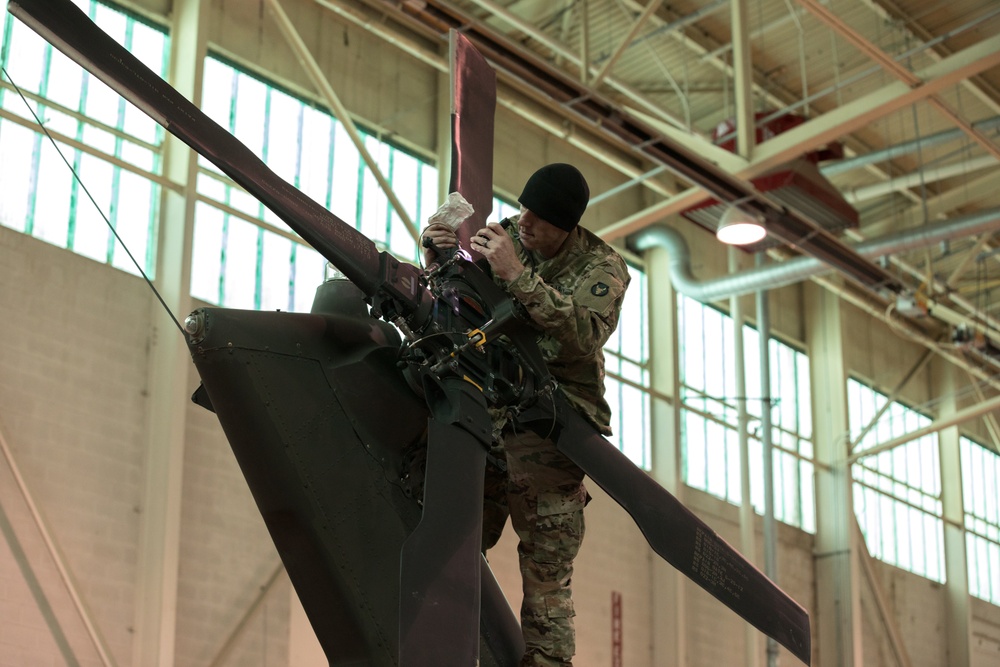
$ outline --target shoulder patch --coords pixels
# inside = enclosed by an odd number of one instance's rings
[[[574,293],[573,299],[576,305],[587,309],[603,317],[621,307],[621,299],[627,287],[628,274],[624,273],[624,279],[615,273],[614,267],[608,267],[598,266],[582,275]]]

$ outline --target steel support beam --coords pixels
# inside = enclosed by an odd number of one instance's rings
[[[942,429],[938,436],[938,445],[940,462],[942,511],[944,538],[945,580],[945,634],[949,667],[970,667],[972,663],[971,649],[972,633],[972,618],[966,545],[964,493],[961,460],[961,437],[957,424]],[[958,369],[949,366],[942,369],[941,387],[944,394],[940,414],[943,419],[959,413],[956,404],[958,388]]]
[[[932,351],[937,355],[959,368],[965,370],[980,381],[1000,392],[1000,381],[990,369],[969,361],[950,345],[943,344],[930,337],[915,325],[904,319],[890,320],[883,303],[848,287],[830,278],[817,276],[810,280],[850,304],[891,327],[900,331],[908,338]]]
[[[854,439],[850,446],[850,451],[854,451],[867,434],[875,427],[883,415],[887,412],[898,397],[900,393],[919,371],[924,368],[933,356],[931,349],[927,349],[904,376],[891,392],[882,406]]]
[[[854,524],[856,540],[858,544],[858,559],[876,607],[878,617],[881,622],[895,660],[894,664],[898,667],[913,667],[903,643],[899,625],[875,570],[874,560],[869,552],[859,525],[855,519]]]
[[[771,334],[769,294],[768,290],[758,290],[755,294],[755,304],[757,316],[761,413],[761,440],[763,460],[764,512],[763,524],[764,546],[764,572],[772,581],[779,582],[777,563],[778,549],[774,499],[774,452],[772,412],[774,406],[772,402],[770,342]],[[767,666],[775,667],[778,661],[779,645],[769,636],[766,641]],[[766,256],[762,253],[758,253],[755,259],[757,267],[763,266]]]
[[[733,0],[731,4],[731,16],[733,51],[734,90],[736,113],[737,151],[740,156],[748,160],[752,157],[756,144],[756,130],[753,100],[753,87],[752,66],[748,11],[745,0]]]
[[[555,40],[529,21],[522,18],[505,7],[491,0],[473,0],[476,5],[543,45],[571,65],[579,68],[581,73],[580,80],[584,81],[591,77],[590,66],[563,44]],[[683,122],[665,113],[662,108],[648,100],[638,92],[618,81],[612,76],[606,75],[603,80],[606,85],[616,90],[651,114],[679,128],[686,129]],[[564,15],[568,21],[569,11]],[[597,93],[591,88],[590,92]]]
[[[739,456],[741,491],[739,518],[740,534],[740,550],[753,563],[757,552],[756,541],[756,513],[753,505],[751,491],[749,434],[749,417],[747,405],[746,366],[744,338],[743,331],[745,319],[740,295],[730,298],[730,311],[734,348],[733,359],[737,414],[737,433],[739,445]],[[755,667],[759,666],[760,646],[759,633],[748,623],[744,623],[744,659],[743,664],[747,667]],[[730,245],[728,249],[729,271],[734,272],[740,271],[740,250]]]
[[[843,193],[845,199],[850,203],[854,204],[884,196],[893,193],[955,177],[969,175],[980,170],[995,168],[998,163],[997,159],[989,155],[985,155],[963,161],[945,165],[927,166],[918,171],[895,177],[883,182],[850,190]]]
[[[144,494],[141,507],[135,609],[135,631],[131,664],[166,667],[174,665],[179,565],[183,467],[190,359],[185,340],[167,313],[157,307],[151,311],[148,411]],[[168,181],[180,184],[184,191],[163,190],[157,243],[156,286],[168,308],[182,317],[191,311],[190,277],[198,160],[188,147],[168,133],[164,147],[164,173]],[[173,7],[172,41],[168,79],[179,92],[198,105],[201,99],[203,66],[207,52],[207,0],[178,0]]]
[[[747,396],[743,330],[744,321],[742,305],[739,295],[729,299],[734,330],[739,449],[740,453],[741,495],[740,521],[742,550],[752,561],[757,553],[756,542],[756,513],[752,503],[751,492]],[[745,0],[732,0],[730,13],[731,17],[733,49],[734,90],[736,114],[736,139],[737,153],[744,159],[750,158],[756,145],[756,129],[754,120],[752,64],[750,42],[748,35],[748,14]],[[757,667],[760,663],[760,637],[749,624],[745,624],[745,640],[744,663],[747,667]],[[740,271],[738,254],[742,254],[736,247],[728,248],[730,273]],[[762,412],[770,407],[761,405]]]
[[[855,527],[851,471],[847,456],[849,426],[841,301],[832,293],[806,284],[805,303],[806,340],[812,370],[813,424],[816,458],[816,497],[817,527],[815,545],[816,607],[814,632],[818,649],[817,664],[844,667],[860,667],[863,663],[862,644],[862,616],[858,564],[858,537]]]
[[[992,441],[993,449],[1000,453],[1000,426],[994,414],[991,413],[984,416],[984,422]],[[966,370],[966,374],[974,391],[977,400],[981,402],[986,400],[981,384],[970,372]]]
[[[831,177],[856,169],[871,167],[877,163],[884,162],[923,150],[961,140],[963,134],[961,130],[955,128],[922,136],[890,146],[868,152],[854,157],[836,161],[821,165],[820,170],[824,176]],[[1000,124],[1000,116],[997,116],[974,123],[973,127],[982,132],[995,130]]]
[[[609,74],[604,77],[604,83],[621,94],[630,105],[629,111],[654,126],[670,139],[691,150],[704,155],[730,172],[735,171],[736,165],[744,166],[745,161],[736,159],[734,154],[713,144],[707,138],[691,133],[687,123],[666,114],[659,105],[653,103],[639,92],[619,82]],[[563,44],[553,39],[528,21],[490,0],[474,0],[477,5],[529,36],[574,65],[581,66],[579,59]],[[693,43],[678,32],[696,17],[701,17],[724,8],[729,0],[722,0],[697,10],[695,14],[679,21],[669,24],[653,15],[650,21],[688,47],[694,47]],[[770,102],[780,106],[786,102],[772,97],[768,91],[755,87],[753,93],[765,96]],[[644,7],[630,0],[623,0],[625,6],[636,12],[642,12]],[[721,69],[729,74],[729,64],[713,61]],[[588,85],[588,94],[597,95],[596,85]],[[697,54],[704,50],[694,49]]]
[[[580,83],[584,86],[589,86],[590,72],[589,62],[590,58],[589,54],[590,50],[590,25],[588,0],[580,0],[577,4],[579,11],[580,39],[580,60],[579,77]]]
[[[591,86],[596,87],[602,83],[605,78],[630,45],[637,34],[664,2],[664,0],[650,0],[640,15],[633,23],[627,32],[620,40],[618,44],[590,82]]]
[[[940,417],[928,425],[865,450],[851,455],[848,459],[849,463],[893,449],[899,446],[920,438],[958,425],[970,420],[984,415],[994,410],[1000,409],[1000,394],[986,401],[978,403],[948,415]]]
[[[929,45],[926,52],[931,59],[937,61],[953,52],[943,43],[946,39],[991,20],[1000,12],[1000,6],[979,15],[943,34],[934,35],[912,19],[911,13],[900,9],[893,0],[860,0],[861,4],[871,9],[881,21],[893,23],[897,30],[902,30],[907,38]],[[1000,101],[988,91],[974,79],[963,81],[960,85],[967,90],[995,113],[1000,113]]]
[[[683,503],[685,486],[682,482],[681,447],[682,405],[680,399],[680,382],[676,293],[669,280],[649,281],[649,302],[662,305],[650,311],[650,337],[651,385],[658,393],[669,394],[673,401],[652,400],[652,476]],[[660,559],[651,558],[651,613],[652,665],[687,665],[688,626],[687,581],[683,575]],[[666,275],[669,256],[664,249],[655,249],[646,254],[646,266],[650,275]]]

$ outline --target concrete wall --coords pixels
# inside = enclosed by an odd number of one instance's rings
[[[113,652],[123,659],[129,656],[139,524],[148,332],[150,301],[147,288],[122,273],[3,228],[0,240],[0,421],[7,442],[26,481],[80,583],[80,589]],[[1,558],[5,581],[12,581],[20,603],[7,594],[0,595],[4,605],[1,656],[11,656],[6,647],[24,641],[15,624],[26,622],[43,637],[48,634],[28,591],[16,569],[17,558]],[[15,534],[30,536],[32,523],[26,506],[4,504]],[[29,564],[42,555],[34,547],[27,555]],[[5,496],[17,496],[12,485],[4,481]]]
[[[143,493],[143,469],[151,309],[160,307],[142,280],[4,228],[0,238],[0,431],[88,612],[117,665],[130,665],[137,590],[137,557]],[[188,407],[177,611],[177,665],[207,665],[212,661],[280,562],[215,416],[192,404]],[[0,554],[0,665],[35,665],[68,653],[84,664],[99,664],[99,654],[87,635],[6,459],[1,462],[3,511],[8,525]],[[245,664],[249,656],[287,656],[288,582],[276,584],[225,664]],[[188,395],[199,382],[192,365]]]

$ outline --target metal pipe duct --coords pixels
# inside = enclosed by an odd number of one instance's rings
[[[661,247],[667,249],[670,255],[669,268],[672,283],[679,292],[703,302],[709,302],[762,290],[774,289],[795,283],[833,270],[830,266],[812,257],[799,257],[762,268],[744,271],[705,281],[698,281],[692,273],[689,247],[683,237],[672,228],[657,226],[644,229],[629,240],[629,246],[638,251]],[[860,255],[869,259],[930,246],[943,241],[1000,229],[1000,208],[992,208],[950,220],[922,226],[857,244],[852,248]]]
[[[966,137],[965,130],[955,128],[905,142],[851,158],[831,162],[820,166],[820,170],[824,176],[832,176],[862,167],[893,159],[900,156],[952,141],[956,141]],[[996,117],[971,124],[974,129],[982,132],[986,132],[1000,126],[1000,117]]]

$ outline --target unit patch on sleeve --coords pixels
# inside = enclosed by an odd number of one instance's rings
[[[601,297],[606,296],[609,292],[609,286],[602,282],[597,282],[592,286],[590,291],[594,296]]]

